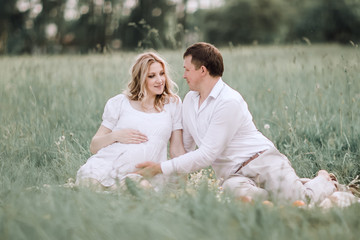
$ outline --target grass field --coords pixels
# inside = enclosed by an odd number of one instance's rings
[[[208,187],[205,180],[199,184],[192,181],[189,187],[196,190],[191,191],[181,187],[175,190],[167,189],[158,193],[142,191],[134,186],[131,191],[111,194],[93,192],[86,189],[78,189],[63,187],[69,178],[75,178],[76,172],[90,155],[88,148],[91,138],[99,126],[104,105],[107,99],[121,92],[129,78],[129,69],[137,53],[117,53],[117,54],[83,56],[30,56],[0,57],[0,239],[219,239],[357,239],[360,235],[360,204],[355,204],[347,208],[334,208],[327,211],[315,208],[311,210],[277,205],[271,208],[258,203],[252,205],[239,202],[225,196],[217,196],[218,192]],[[334,45],[293,46],[245,47],[221,49],[225,63],[225,74],[223,79],[241,93],[247,102],[259,130],[276,144],[279,150],[288,156],[300,177],[313,177],[319,169],[325,169],[336,174],[341,183],[348,183],[360,173],[360,48]],[[159,52],[172,66],[172,76],[179,86],[179,94],[182,98],[188,90],[182,76],[182,50]]]

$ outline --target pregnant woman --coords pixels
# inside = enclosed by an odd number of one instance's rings
[[[131,80],[126,91],[108,100],[105,106],[101,125],[92,140],[90,146],[90,150],[94,155],[90,157],[84,165],[78,170],[76,183],[81,186],[86,186],[105,189],[115,189],[124,182],[125,177],[129,177],[143,183],[149,183],[140,176],[134,173],[136,164],[146,161],[162,162],[167,160],[167,148],[169,140],[170,157],[175,157],[185,153],[182,138],[181,107],[181,100],[173,91],[175,84],[168,75],[165,61],[158,55],[150,52],[139,55],[131,70]],[[149,180],[152,186],[161,186],[165,180],[162,174]]]

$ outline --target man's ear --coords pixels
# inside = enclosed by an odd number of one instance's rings
[[[208,72],[207,71],[207,68],[204,66],[199,67],[201,68],[201,72],[204,73]]]

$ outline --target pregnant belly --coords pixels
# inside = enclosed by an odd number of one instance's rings
[[[166,160],[166,145],[161,145],[157,142],[148,141],[148,142],[140,144],[132,144],[124,145],[127,147],[122,150],[118,152],[118,156],[113,160],[112,168],[114,172],[112,175],[114,174],[118,176],[138,170],[135,168],[136,164],[141,163],[147,161],[160,162]],[[122,143],[119,147],[125,147]]]
[[[126,152],[128,154],[134,158],[134,161],[139,163],[142,162],[147,161],[151,161],[158,162],[166,158],[166,150],[164,153],[164,149],[166,149],[166,144],[162,141],[154,139],[150,139],[150,140],[144,143],[140,144],[132,144]]]
[[[107,159],[113,161],[125,163],[131,163],[135,164],[140,163],[146,161],[153,161],[158,162],[166,160],[166,144],[164,141],[157,139],[151,139],[145,143],[137,144],[127,144],[115,143],[108,146],[102,149],[96,154],[98,158]]]

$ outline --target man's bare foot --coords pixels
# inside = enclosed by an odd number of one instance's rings
[[[325,170],[321,170],[318,172],[318,176],[322,176],[327,179],[326,180],[330,182],[334,185],[336,190],[339,190],[339,185],[336,178],[334,174],[330,174]]]
[[[325,170],[320,170],[317,175],[319,176],[323,176],[326,180],[331,181],[331,178],[329,173]]]

